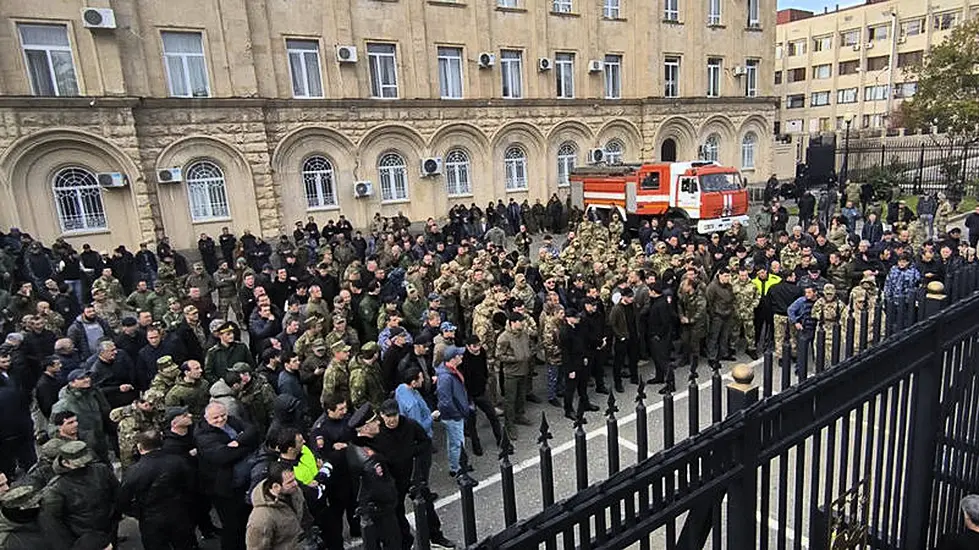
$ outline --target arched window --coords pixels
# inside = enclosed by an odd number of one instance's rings
[[[559,148],[557,153],[558,183],[558,187],[565,187],[570,185],[569,178],[570,172],[574,169],[576,162],[578,149],[576,143],[568,141],[562,144]]]
[[[613,164],[621,164],[623,159],[624,149],[624,145],[619,139],[613,139],[606,143],[605,150],[605,154],[606,164],[612,165]]]
[[[518,146],[512,146],[506,150],[504,157],[505,167],[505,186],[506,190],[524,190],[528,188],[527,175],[527,158],[523,149]]]
[[[446,189],[448,196],[463,196],[472,194],[470,178],[470,161],[467,153],[460,149],[453,149],[446,155],[445,160]]]
[[[95,175],[89,170],[79,167],[69,167],[61,170],[55,175],[53,182],[53,193],[55,198],[56,208],[62,232],[84,231],[106,229],[107,223],[101,194],[102,190]]]
[[[332,207],[338,205],[334,181],[334,169],[329,160],[322,156],[316,155],[305,160],[301,169],[308,209],[312,209]]]
[[[706,139],[702,147],[702,159],[708,161],[718,161],[719,157],[720,138],[718,134],[712,132]]]
[[[382,156],[378,163],[379,178],[381,187],[382,201],[408,200],[408,185],[406,167],[406,163],[403,157],[397,153],[387,153]]]
[[[755,158],[757,142],[757,135],[753,132],[747,132],[743,137],[741,147],[741,161],[742,169],[755,169]]]
[[[219,166],[210,160],[201,160],[193,163],[187,169],[187,182],[189,193],[192,221],[205,221],[230,217],[230,212],[223,172]]]

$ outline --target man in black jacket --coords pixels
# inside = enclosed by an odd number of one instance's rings
[[[140,459],[124,473],[117,502],[119,511],[138,520],[141,539],[144,550],[177,550],[192,548],[195,544],[194,525],[189,513],[193,501],[194,473],[186,461],[176,456],[162,451],[163,441],[160,433],[156,429],[138,433],[136,440]]]
[[[373,439],[380,433],[380,419],[368,404],[364,404],[353,413],[348,422],[348,426],[356,432],[356,436],[347,449],[347,457],[351,475],[361,485],[358,494],[358,515],[360,519],[365,548],[384,550],[403,550],[400,526],[395,516],[398,509],[398,489],[388,461],[373,448]]]
[[[248,478],[248,471],[241,471],[239,464],[245,463],[249,454],[258,446],[259,438],[253,427],[236,418],[229,416],[225,405],[213,401],[206,408],[203,421],[197,427],[195,434],[199,460],[202,489],[209,497],[222,523],[221,550],[238,550],[244,547],[245,528],[249,511],[245,502],[244,493]]]
[[[563,362],[561,375],[565,378],[565,387],[563,403],[565,417],[572,420],[576,418],[575,411],[572,407],[575,391],[577,391],[579,411],[598,411],[599,407],[590,403],[587,395],[588,377],[588,362],[589,357],[586,351],[586,342],[582,335],[580,324],[581,317],[578,311],[568,308],[564,315],[564,322],[559,329],[559,340]]]
[[[466,350],[459,371],[463,374],[466,391],[477,410],[482,411],[490,423],[498,447],[502,441],[502,428],[498,416],[492,403],[486,394],[487,383],[490,375],[488,369],[487,359],[478,336],[472,335],[466,341]],[[466,420],[465,431],[472,441],[474,454],[480,457],[482,449],[476,424],[477,417],[474,411]]]
[[[655,377],[649,382],[666,384],[659,393],[675,392],[674,368],[670,361],[670,344],[678,319],[669,297],[665,295],[662,283],[656,282],[650,289],[651,301],[648,319],[648,328],[650,339],[651,353],[655,368]]]
[[[410,489],[421,491],[425,498],[431,543],[434,548],[455,548],[454,544],[445,537],[441,529],[441,522],[434,508],[432,494],[427,488],[432,454],[432,443],[422,427],[416,422],[399,414],[399,406],[396,400],[388,399],[381,406],[380,415],[382,420],[379,433],[372,439],[368,440],[367,445],[385,457],[395,481],[397,492],[396,515],[400,530],[403,549],[411,549],[413,540],[411,530],[405,515],[404,501]]]
[[[121,352],[111,340],[103,340],[99,345],[98,355],[93,358],[91,365],[92,380],[94,385],[104,394],[111,408],[115,408],[131,404],[139,394],[136,388],[137,381],[135,368],[130,358],[125,352]]]
[[[333,468],[329,493],[330,508],[329,509],[328,530],[324,535],[327,540],[338,535],[342,538],[344,516],[346,516],[351,537],[360,537],[360,524],[355,517],[357,484],[351,476],[346,456],[348,444],[353,440],[355,433],[348,425],[349,417],[345,396],[331,395],[324,398],[324,412],[314,423],[310,433],[310,438],[314,452],[318,458],[331,464]]]
[[[586,358],[591,377],[595,379],[596,385],[596,392],[600,394],[608,394],[609,392],[605,382],[604,371],[606,356],[605,350],[607,341],[605,317],[600,300],[593,296],[586,296],[580,320],[581,326],[580,333],[586,340]],[[592,294],[596,292],[594,287],[590,287],[587,294]]]
[[[209,500],[202,490],[199,478],[198,456],[197,445],[194,438],[194,422],[192,416],[186,407],[167,407],[165,415],[162,452],[182,458],[193,473],[192,500],[190,512],[194,524],[199,528],[204,538],[212,538],[217,531],[212,522],[210,514],[211,505]]]
[[[110,537],[114,534],[118,523],[115,505],[119,484],[109,465],[96,461],[85,443],[81,441],[70,441],[61,446],[53,466],[56,476],[46,487],[42,501],[40,525],[55,548],[78,548],[79,539],[93,536]]]

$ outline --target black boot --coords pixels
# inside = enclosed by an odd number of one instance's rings
[[[476,438],[472,438],[472,449],[473,455],[478,456],[483,456],[484,453],[481,445],[481,441]]]
[[[624,393],[624,388],[622,383],[621,380],[617,380],[614,385],[614,388],[617,393]]]

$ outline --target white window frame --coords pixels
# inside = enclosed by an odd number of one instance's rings
[[[558,187],[562,188],[570,186],[569,174],[575,168],[578,154],[578,145],[572,141],[568,141],[561,144],[557,152],[557,161]]]
[[[824,36],[815,37],[811,40],[813,41],[812,50],[814,52],[824,52],[832,50],[832,42],[833,38],[832,35],[822,35]]]
[[[503,49],[500,56],[502,91],[501,89],[502,98],[513,99],[519,99],[523,97],[522,92],[522,51],[518,50],[509,50]]]
[[[621,11],[621,0],[603,0],[603,17],[607,19],[619,19]]]
[[[717,26],[721,25],[722,8],[721,6],[722,0],[707,0],[707,26]]]
[[[552,11],[556,13],[572,13],[572,0],[552,0]]]
[[[950,11],[933,14],[933,31],[943,31],[950,30],[958,24],[961,14],[959,10],[952,10]]]
[[[679,0],[664,0],[664,13],[663,17],[665,21],[678,22],[680,18],[679,13]]]
[[[915,36],[924,33],[926,29],[926,24],[924,18],[918,17],[910,19],[900,22],[900,32],[902,37]]]
[[[102,198],[102,189],[94,172],[79,166],[68,166],[58,171],[54,176],[51,183],[59,225],[63,234],[70,234],[102,231],[108,229],[105,207]],[[68,206],[74,213],[70,214]]]
[[[837,104],[850,104],[858,102],[859,93],[859,89],[856,87],[837,89]]]
[[[885,40],[889,37],[890,31],[890,24],[885,24],[883,25],[879,25],[869,26],[867,29],[868,42]]]
[[[795,40],[788,42],[788,56],[793,57],[806,55],[807,51],[808,41],[804,39],[800,40]]]
[[[319,51],[320,47],[318,39],[286,39],[287,60],[289,68],[294,97],[299,99],[324,98],[321,66]],[[311,68],[315,68],[315,74],[311,74]],[[295,74],[298,66],[299,74]]]
[[[527,164],[527,156],[525,151],[521,145],[512,145],[506,149],[504,156],[505,182],[505,187],[506,191],[524,191],[528,189]]]
[[[741,151],[741,166],[742,170],[755,170],[755,161],[757,150],[758,138],[756,133],[752,131],[748,131],[742,138]]]
[[[18,24],[17,29],[21,43],[24,60],[33,95],[38,96],[49,96],[49,94],[43,93],[40,88],[41,83],[35,81],[35,72],[46,72],[49,83],[53,96],[79,96],[79,87],[70,37],[66,25],[42,24]],[[32,44],[27,42],[24,36],[24,31],[33,28],[57,29],[63,32],[65,45]],[[70,79],[74,89],[67,89],[63,90],[58,78],[58,72],[55,66],[54,57],[59,56],[64,61],[64,54],[67,54],[67,59],[70,63]],[[46,67],[38,67],[39,71],[32,70],[32,63],[28,52],[43,52],[46,63]],[[65,87],[70,88],[69,83],[65,82]],[[68,78],[67,72],[64,76]]]
[[[301,169],[305,195],[308,211],[334,209],[338,207],[335,177],[335,170],[332,162],[327,157],[318,154],[311,156],[304,160]]]
[[[164,65],[167,76],[168,88],[171,97],[199,98],[211,96],[207,58],[204,48],[204,37],[202,32],[190,31],[161,31],[161,39],[163,46]],[[166,52],[166,38],[168,36],[183,35],[196,37],[200,46],[200,52]],[[202,64],[204,81],[204,94],[198,94],[193,85],[190,64],[192,59],[197,60]],[[174,75],[169,61],[177,61],[180,65],[180,75]],[[175,89],[178,77],[187,93],[179,94]]]
[[[404,156],[394,150],[383,154],[379,158],[377,167],[382,198],[382,203],[409,201],[407,166]]]
[[[472,196],[471,173],[472,175],[471,162],[468,153],[464,150],[458,148],[450,150],[446,155],[444,164],[445,172],[446,193],[450,197],[457,197]]]
[[[497,6],[505,8],[517,8],[518,6],[517,0],[497,0]]]
[[[707,67],[707,89],[706,93],[707,97],[720,97],[721,93],[722,58],[712,57],[708,58]]]
[[[786,109],[805,108],[805,94],[791,94],[786,97]],[[794,98],[801,98],[801,102],[799,105],[795,106],[792,105],[791,100]]]
[[[555,54],[554,68],[557,97],[564,99],[572,99],[575,97],[574,82],[574,66],[575,54],[567,52],[560,52]]]
[[[847,76],[852,75],[859,74],[860,70],[860,60],[851,60],[847,61],[842,61],[838,62],[837,67],[837,76]],[[848,72],[844,72],[843,67],[853,67],[853,70]]]
[[[679,56],[666,56],[664,59],[664,97],[673,98],[679,97],[680,91],[679,89],[682,58]]]
[[[747,19],[747,24],[749,28],[755,28],[760,27],[760,0],[748,0]]]
[[[810,107],[814,107],[825,106],[830,105],[831,98],[830,91],[817,91],[812,93],[810,99]]]
[[[850,29],[845,31],[840,31],[840,43],[841,47],[851,46],[855,45],[860,44],[861,34],[860,29]]]
[[[196,223],[230,219],[231,215],[225,175],[222,168],[215,162],[209,159],[199,159],[189,164],[185,170],[189,204],[192,222]]]
[[[463,51],[461,47],[445,46],[438,46],[437,50],[440,96],[443,99],[463,99]]]
[[[371,98],[376,99],[397,99],[399,96],[397,66],[397,46],[391,43],[375,42],[368,42],[367,46],[370,76]],[[384,81],[387,64],[390,64],[390,76],[393,76],[393,82]]]
[[[875,101],[883,101],[887,100],[888,94],[888,85],[884,84],[876,84],[878,85],[866,86],[864,89],[864,102]]]
[[[719,162],[720,150],[720,136],[715,132],[707,136],[702,145],[702,160]]]
[[[621,99],[622,95],[622,62],[623,56],[618,54],[607,54],[604,59],[603,65],[604,87],[605,99]]]
[[[758,81],[760,60],[756,59],[749,59],[745,61],[745,97],[757,97],[758,89]]]
[[[866,129],[869,128],[879,128],[883,127],[883,113],[875,113],[873,114],[867,114],[863,115],[862,120],[862,127]]]
[[[832,77],[832,64],[826,64],[814,65],[812,68],[812,80],[819,80],[828,79]],[[821,74],[821,70],[826,74]]]
[[[605,158],[606,164],[611,165],[622,164],[625,148],[624,144],[620,140],[613,138],[607,142],[604,148]]]

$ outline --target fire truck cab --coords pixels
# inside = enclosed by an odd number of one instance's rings
[[[637,229],[642,220],[656,218],[671,219],[685,224],[703,234],[727,230],[736,221],[746,226],[748,222],[748,194],[742,177],[737,169],[708,161],[695,161],[591,166],[575,168],[570,175],[572,202],[588,214],[595,213],[605,217],[613,211],[617,211],[628,229]]]

